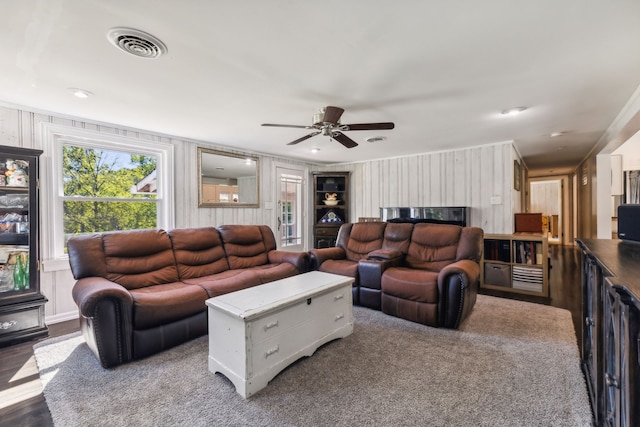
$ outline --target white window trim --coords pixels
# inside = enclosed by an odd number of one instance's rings
[[[42,142],[45,148],[41,166],[41,255],[44,271],[55,271],[69,268],[68,256],[64,252],[63,206],[62,201],[63,190],[62,179],[62,145],[68,144],[121,151],[135,151],[136,153],[156,156],[158,163],[157,189],[158,211],[158,228],[168,230],[175,227],[174,179],[174,148],[173,144],[131,137],[48,123],[41,123]]]

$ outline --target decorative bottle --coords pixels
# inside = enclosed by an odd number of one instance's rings
[[[25,260],[23,264],[23,288],[21,288],[25,290],[30,288],[30,282],[29,261],[29,257],[27,253],[25,253]]]
[[[14,272],[13,276],[14,280],[14,290],[25,290],[25,271],[24,264],[22,258],[22,253],[18,253],[16,256],[16,262],[14,268]]]

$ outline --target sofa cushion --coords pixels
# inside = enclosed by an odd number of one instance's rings
[[[127,289],[135,289],[162,284],[177,282],[179,278],[170,238],[164,230],[134,230],[121,233],[107,233],[103,234],[104,259],[106,268],[106,278],[121,285]]]
[[[382,276],[381,287],[383,293],[402,299],[425,303],[438,303],[438,273],[426,270],[420,270],[403,267],[388,268]]]
[[[400,251],[401,253],[406,254],[410,245],[412,230],[413,232],[413,224],[407,223],[388,223],[385,228],[382,249]]]
[[[267,264],[268,260],[267,254],[269,250],[274,248],[267,248],[260,227],[252,225],[223,225],[218,228],[222,238],[230,269],[242,269]]]
[[[296,275],[299,273],[298,269],[293,265],[287,262],[276,264],[267,264],[251,268],[250,271],[258,275],[262,284],[282,279]]]
[[[172,230],[168,233],[172,242],[178,271],[181,280],[211,275],[225,271],[229,269],[229,267],[222,242],[218,231],[212,227],[204,227],[200,228],[176,229]]]
[[[406,262],[408,266],[416,269],[424,269],[434,271],[439,271],[445,266],[457,260],[457,251],[461,233],[462,227],[454,225],[421,223],[415,225],[412,233],[411,240],[406,258]]]
[[[328,259],[320,265],[319,271],[341,275],[355,278],[354,285],[355,287],[358,280],[357,274],[358,270],[358,261],[342,260],[338,260]]]
[[[362,259],[366,259],[369,253],[375,250],[381,249],[383,240],[386,223],[382,222],[371,222],[367,223],[355,223],[351,229],[350,236],[345,248],[346,258],[352,261],[358,261]]]
[[[96,234],[86,235],[75,235],[70,237],[67,243],[67,247],[70,266],[75,279],[78,280],[87,277],[101,277],[106,278],[107,274],[102,234]]]
[[[203,288],[179,282],[137,288],[130,291],[134,303],[133,310],[133,328],[138,330],[145,329],[168,323],[193,315],[206,309],[205,301],[209,297]]]
[[[237,270],[227,270],[217,274],[189,279],[185,279],[185,283],[191,285],[196,285],[204,289],[207,293],[209,298],[215,297],[227,293],[247,288],[261,284],[260,276],[256,272],[251,269],[241,269]]]
[[[463,227],[462,229],[457,251],[456,260],[468,259],[479,263],[482,255],[484,232],[482,228],[476,227]]]

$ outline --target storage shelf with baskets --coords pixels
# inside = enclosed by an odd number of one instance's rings
[[[481,288],[515,293],[549,297],[548,265],[548,245],[547,238],[536,234],[495,235],[489,234],[484,236],[484,249],[481,264]]]

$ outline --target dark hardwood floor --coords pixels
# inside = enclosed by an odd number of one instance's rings
[[[0,426],[53,426],[51,417],[43,396],[33,351],[35,340],[0,349]],[[581,263],[579,250],[573,247],[551,245],[550,250],[550,258],[552,267],[550,273],[550,298],[540,298],[491,293],[493,295],[545,304],[569,310],[573,318],[579,347],[581,339],[581,282],[580,275]],[[78,330],[78,322],[74,320],[49,326],[49,337],[61,336]]]
[[[0,426],[22,426],[26,427],[37,426],[52,426],[53,424],[50,413],[44,398],[33,351],[33,345],[46,337],[39,340],[33,340],[0,349]],[[49,338],[64,335],[79,330],[79,324],[77,320],[49,325]]]

